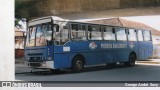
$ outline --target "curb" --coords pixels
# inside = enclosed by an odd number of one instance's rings
[[[140,63],[153,64],[160,64],[160,62],[156,62],[146,61],[138,61],[135,63]]]
[[[136,61],[136,63],[140,63],[149,64],[160,64],[160,59],[150,59],[146,60],[142,60]]]

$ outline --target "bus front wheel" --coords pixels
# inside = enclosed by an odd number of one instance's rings
[[[129,56],[129,61],[124,63],[125,66],[129,66],[130,67],[135,66],[136,56],[134,53],[131,53]]]
[[[76,57],[75,57],[72,63],[72,71],[75,72],[81,72],[84,68],[84,61],[83,57],[78,56]]]

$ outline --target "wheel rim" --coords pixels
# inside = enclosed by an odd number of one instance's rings
[[[81,60],[77,60],[76,65],[77,69],[80,70],[81,70],[83,66],[81,65],[83,65]]]

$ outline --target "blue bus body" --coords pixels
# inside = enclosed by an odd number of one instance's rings
[[[89,39],[83,40],[73,40],[69,39],[65,44],[61,45],[55,45],[54,43],[51,45],[41,46],[37,46],[25,47],[25,53],[26,65],[35,68],[41,68],[58,69],[71,68],[72,66],[73,61],[76,56],[81,56],[84,60],[84,65],[86,66],[102,64],[121,62],[127,62],[131,53],[135,54],[136,58],[136,60],[144,60],[152,56],[153,50],[153,48],[152,41],[128,41],[128,38],[126,41],[112,40],[87,40]]]

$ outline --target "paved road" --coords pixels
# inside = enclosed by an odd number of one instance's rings
[[[148,63],[141,61],[136,64],[136,66],[132,67],[125,67],[121,65],[115,66],[117,67],[109,68],[105,66],[100,66],[96,67],[88,68],[83,72],[79,73],[72,73],[71,71],[59,72],[55,74],[51,74],[48,72],[46,72],[41,74],[35,73],[37,74],[28,73],[20,74],[16,74],[15,78],[16,80],[29,81],[160,81],[160,64],[156,63]],[[16,67],[20,68],[23,66],[21,65],[18,66]],[[30,70],[24,68],[24,71]],[[19,71],[21,70],[17,70],[17,72]],[[61,74],[62,73],[64,74]]]

